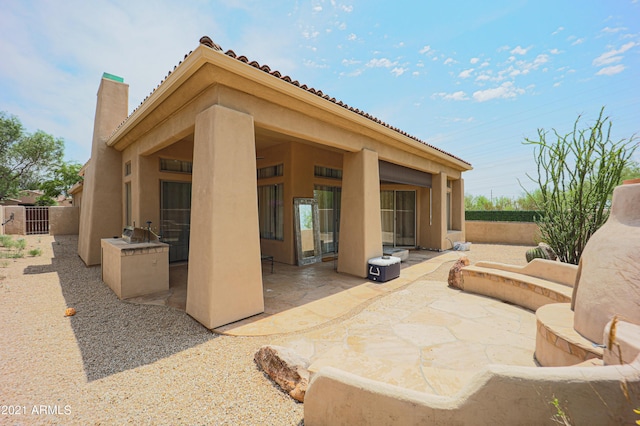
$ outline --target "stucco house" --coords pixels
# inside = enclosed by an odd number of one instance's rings
[[[229,50],[225,52],[205,36],[196,49],[188,54],[132,113],[128,116],[128,86],[121,78],[105,73],[98,90],[91,158],[84,171],[78,253],[87,266],[101,263],[101,239],[121,234],[124,226],[151,223],[170,246],[170,261],[189,261],[186,312],[210,329],[260,313],[264,310],[261,255],[271,255],[278,263],[297,264],[294,218],[294,199],[314,199],[318,204],[322,256],[337,256],[337,272],[366,277],[368,259],[382,255],[383,245],[440,249],[451,248],[451,241],[464,241],[464,189],[462,173],[471,169],[470,164],[346,104]]]

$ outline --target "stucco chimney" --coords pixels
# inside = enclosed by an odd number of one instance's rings
[[[78,253],[87,266],[100,264],[101,239],[121,235],[122,231],[122,169],[121,152],[107,146],[106,142],[116,128],[127,118],[128,104],[128,85],[124,83],[123,79],[104,72],[97,95],[97,99],[91,157],[85,173],[79,233]]]

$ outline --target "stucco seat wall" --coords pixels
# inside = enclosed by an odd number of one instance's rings
[[[465,424],[491,425],[498,424],[537,424],[547,421],[557,412],[551,403],[555,397],[560,400],[564,411],[570,413],[573,424],[628,424],[637,419],[632,409],[640,403],[638,396],[640,392],[640,356],[631,364],[620,366],[588,367],[565,367],[547,368],[492,365],[477,375],[456,395],[448,397],[423,393],[368,379],[330,367],[323,368],[313,377],[305,396],[304,419],[306,425],[341,425],[364,424],[370,425]],[[632,400],[627,400],[620,387],[620,382],[625,382]]]
[[[568,283],[572,282],[571,276],[575,277],[575,269],[556,261],[558,270],[553,270],[550,264],[538,262],[522,267],[486,262],[481,262],[462,268],[462,286],[464,291],[484,295],[515,304],[534,311],[547,304],[554,303],[570,302],[572,297],[573,289]],[[549,277],[555,280],[547,279],[541,277]]]

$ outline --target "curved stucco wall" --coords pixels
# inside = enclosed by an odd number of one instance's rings
[[[552,417],[558,412],[551,402],[556,398],[572,424],[632,424],[637,417],[633,411],[640,403],[640,356],[633,363],[622,366],[590,367],[563,367],[547,368],[492,365],[473,378],[471,382],[456,395],[448,397],[423,393],[364,378],[330,367],[323,368],[314,377],[305,396],[304,417],[305,425],[340,425],[363,424],[371,425],[438,424],[535,424],[552,423]],[[621,388],[621,382],[625,382],[629,400],[625,396]]]
[[[519,222],[501,222],[479,221],[465,221],[466,240],[473,243],[505,244],[522,245],[537,245],[537,237],[539,233],[539,228],[535,223]]]
[[[579,276],[574,294],[574,329],[593,342],[601,343],[603,330],[608,322],[616,315],[631,323],[640,324],[640,184],[618,186],[614,191],[610,216],[607,222],[591,237],[582,254],[579,269]]]

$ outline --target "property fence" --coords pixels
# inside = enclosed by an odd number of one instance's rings
[[[0,226],[0,234],[17,235],[46,234],[55,235],[78,234],[79,228],[79,207],[53,206],[49,207],[13,206],[0,206],[0,220],[3,226]]]
[[[27,235],[40,234],[49,234],[49,207],[33,206],[27,206],[25,209],[25,228]]]

